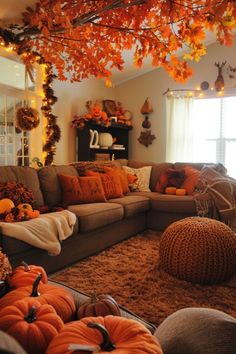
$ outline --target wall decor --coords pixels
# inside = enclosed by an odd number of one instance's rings
[[[142,144],[147,147],[151,144],[152,144],[153,140],[157,138],[156,137],[154,134],[151,134],[151,130],[145,130],[147,131],[142,131],[139,138],[138,137],[138,141]]]
[[[141,112],[145,117],[145,118],[142,124],[142,127],[148,129],[151,127],[151,122],[149,120],[149,113],[150,115],[153,111],[153,108],[149,100],[149,98],[146,98],[146,99],[140,110]]]
[[[218,92],[223,90],[224,88],[224,81],[222,73],[222,70],[226,63],[226,61],[225,61],[220,64],[219,62],[215,62],[215,64],[214,64],[218,69],[218,75],[214,85],[215,86],[215,90]]]

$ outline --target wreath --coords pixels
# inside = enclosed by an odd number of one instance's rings
[[[37,110],[33,108],[29,107],[20,107],[22,108],[18,108],[16,115],[17,119],[17,125],[20,129],[24,130],[29,131],[35,128],[39,125],[39,114]]]

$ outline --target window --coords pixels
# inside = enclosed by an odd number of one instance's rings
[[[235,159],[236,145],[236,96],[232,97],[211,98],[203,99],[194,99],[193,106],[193,161],[198,162],[202,161],[207,162],[222,163],[227,169],[230,176],[236,178],[236,163]]]
[[[30,159],[30,132],[23,131],[17,127],[16,120],[16,113],[17,109],[24,106],[26,101],[28,101],[30,106],[36,105],[39,98],[37,95],[35,84],[29,79],[27,83],[28,91],[27,98],[25,87],[26,82],[25,77],[25,65],[15,60],[3,57],[0,56],[0,165],[29,165]]]

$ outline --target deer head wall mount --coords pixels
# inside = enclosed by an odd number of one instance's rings
[[[215,82],[215,90],[218,92],[224,89],[224,81],[222,73],[222,70],[226,63],[226,61],[225,61],[221,63],[217,62],[215,62],[215,65],[218,69],[218,74],[217,78]]]

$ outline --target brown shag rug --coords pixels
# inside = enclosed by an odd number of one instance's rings
[[[66,269],[51,276],[50,279],[62,282],[80,291],[91,294],[94,289],[98,294],[110,294],[120,304],[126,307],[140,316],[158,326],[167,316],[181,308],[190,307],[209,307],[223,311],[235,317],[236,317],[236,275],[229,281],[218,285],[206,286],[191,283],[174,278],[158,268],[159,256],[159,245],[160,233],[152,231],[148,231],[133,237],[102,252],[97,255],[90,257]]]

